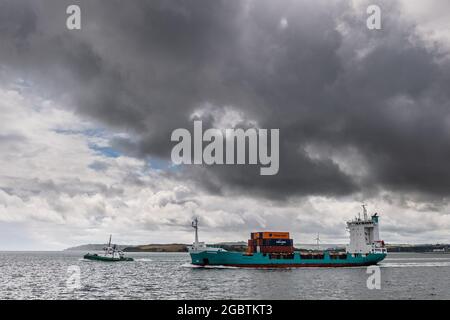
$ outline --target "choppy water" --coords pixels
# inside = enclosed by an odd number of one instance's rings
[[[450,254],[390,254],[381,264],[381,289],[367,290],[366,281],[369,276],[366,272],[366,268],[309,268],[264,270],[260,269],[222,268],[198,268],[191,266],[188,253],[142,253],[128,254],[137,260],[133,262],[112,263],[88,261],[82,259],[83,252],[0,252],[0,299],[7,299],[450,299]],[[67,286],[67,279],[72,272],[68,272],[69,266],[78,266],[80,271],[81,288],[73,289]]]

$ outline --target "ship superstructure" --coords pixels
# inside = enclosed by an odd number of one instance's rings
[[[384,245],[384,241],[380,240],[379,231],[378,214],[376,213],[369,218],[367,212],[366,206],[362,204],[363,210],[363,219],[359,216],[353,220],[347,222],[347,228],[350,234],[350,243],[346,248],[347,252],[352,253],[387,253],[386,249]]]
[[[221,251],[223,252],[227,250],[221,248],[209,247],[203,242],[199,242],[198,233],[198,218],[195,218],[192,222],[192,226],[195,230],[195,240],[192,246],[188,246],[188,251],[192,254],[204,252],[216,252]]]

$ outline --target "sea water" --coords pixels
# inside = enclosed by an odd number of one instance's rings
[[[230,267],[197,267],[190,264],[190,256],[186,253],[129,253],[135,262],[109,262],[89,261],[82,258],[84,252],[67,251],[63,252],[0,252],[0,299],[450,299],[450,254],[389,253],[386,259],[380,263],[381,289],[368,289],[367,282],[369,275],[365,267],[338,268],[250,269]],[[73,277],[77,277],[79,281],[71,281]]]

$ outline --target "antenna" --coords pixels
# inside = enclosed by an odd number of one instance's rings
[[[109,248],[111,245],[111,243],[112,235],[110,234],[108,246]]]
[[[198,244],[198,219],[196,216],[192,222],[192,226],[195,230],[195,244]]]
[[[364,217],[365,222],[367,219],[367,212],[366,205],[364,204],[362,204]]]

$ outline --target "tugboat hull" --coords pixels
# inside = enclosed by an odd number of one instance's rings
[[[103,256],[96,254],[86,254],[85,256],[84,254],[84,259],[98,261],[114,262],[125,261],[134,261],[134,259],[129,257],[119,257]]]

